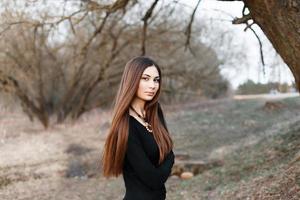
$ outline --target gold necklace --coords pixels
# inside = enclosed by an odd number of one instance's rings
[[[152,133],[152,128],[150,124],[146,121],[145,117],[140,115],[132,106],[129,107],[137,114],[140,119],[142,119],[145,125],[144,125],[147,130],[147,131]]]

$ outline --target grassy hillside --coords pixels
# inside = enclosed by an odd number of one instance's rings
[[[300,108],[300,102],[299,98],[290,98],[282,101],[284,107],[273,110],[269,110],[264,107],[265,103],[265,100],[248,100],[234,101],[230,100],[214,101],[210,103],[205,102],[201,104],[197,104],[180,108],[170,113],[169,122],[168,124],[175,140],[176,149],[188,151],[192,156],[199,158],[203,158],[207,157],[209,153],[219,147],[226,145],[233,145],[238,141],[248,139],[253,140],[264,135],[277,134],[278,131],[294,121],[298,120]]]
[[[225,165],[209,170],[197,176],[190,180],[178,182],[178,184],[171,184],[169,188],[173,192],[169,194],[169,199],[273,199],[282,199],[287,200],[296,199],[300,199],[300,98],[290,98],[280,101],[281,108],[271,110],[265,107],[265,100],[255,100],[229,101],[196,108],[192,107],[173,117],[172,130],[174,131],[176,147],[182,151],[186,151],[193,155],[193,157],[207,159],[211,157],[221,159]]]

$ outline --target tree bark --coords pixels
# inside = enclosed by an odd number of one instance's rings
[[[276,50],[281,56],[290,69],[295,79],[295,83],[299,92],[300,86],[300,0],[244,0],[245,5],[247,6],[249,10],[253,20],[257,23],[273,45]]]

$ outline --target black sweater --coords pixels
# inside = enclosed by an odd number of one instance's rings
[[[163,162],[158,166],[159,156],[159,150],[156,142],[152,134],[138,121],[132,116],[130,116],[129,123],[129,130],[127,148],[123,168],[123,177],[125,184],[126,192],[125,196],[123,200],[165,200],[166,196],[166,191],[165,184],[171,172],[172,167],[174,163],[174,155],[173,150],[168,154]]]

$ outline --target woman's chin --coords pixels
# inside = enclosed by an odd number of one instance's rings
[[[153,98],[153,96],[147,96],[142,99],[146,101],[151,101]]]

